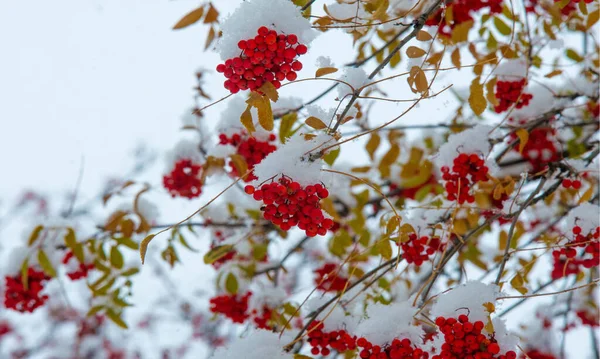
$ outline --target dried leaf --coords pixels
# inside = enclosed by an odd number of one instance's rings
[[[452,29],[452,36],[451,34],[452,42],[455,44],[467,41],[470,29],[472,28],[474,24],[474,20],[470,20],[459,24]]]
[[[486,98],[489,103],[495,106],[496,106],[500,103],[499,102],[495,95],[495,88],[497,80],[496,76],[486,83]]]
[[[596,9],[590,13],[587,18],[586,23],[586,30],[590,30],[598,21],[600,17],[600,9]]]
[[[204,23],[211,23],[218,22],[218,17],[219,13],[215,7],[211,4],[209,5],[209,10],[208,10],[204,20]]]
[[[418,47],[414,46],[410,46],[406,51],[407,56],[410,58],[419,58],[425,55],[426,53],[426,51]]]
[[[511,29],[503,20],[498,17],[494,17],[494,25],[499,32],[503,35],[507,36],[511,34],[512,30]]]
[[[421,30],[417,33],[416,38],[419,41],[428,41],[432,40],[432,36],[429,33],[429,32],[422,30]]]
[[[173,28],[175,30],[184,28],[197,22],[201,19],[204,13],[204,8],[203,6],[193,10],[187,14],[176,23]]]
[[[326,128],[327,126],[324,122],[319,119],[315,117],[311,116],[306,119],[305,123],[309,126],[317,130]]]
[[[566,56],[570,59],[576,62],[581,62],[584,60],[575,50],[571,49],[567,49],[566,52]]]
[[[545,75],[546,78],[551,78],[559,75],[562,74],[562,70],[560,70],[556,69],[558,70],[553,70],[553,71]]]
[[[334,73],[338,71],[338,69],[334,67],[323,67],[325,68],[321,68],[317,69],[316,74],[315,72],[315,77],[321,77],[329,74]]]
[[[470,95],[468,100],[470,107],[476,115],[480,115],[486,110],[487,104],[483,91],[483,85],[479,83],[480,77],[476,77],[472,82],[470,88]]]
[[[140,245],[140,255],[142,264],[144,264],[146,254],[148,245],[155,236],[155,234],[151,234],[144,238]]]
[[[251,113],[251,107],[249,104],[246,109],[242,114],[240,119],[243,126],[247,129],[250,134],[254,133],[256,130],[253,121]]]
[[[244,157],[243,156],[236,153],[230,156],[232,162],[239,176],[241,176],[247,172],[248,170],[248,165]]]
[[[461,57],[459,48],[455,48],[451,55],[451,61],[454,66],[459,69],[461,68]]]
[[[123,267],[124,263],[124,259],[122,254],[116,245],[111,247],[110,256],[110,262],[113,267],[117,269],[121,269]]]
[[[279,96],[277,90],[273,84],[271,82],[267,81],[259,88],[259,91],[263,93],[273,102],[277,102],[279,98]]]
[[[338,147],[336,149],[328,151],[323,157],[323,159],[328,165],[333,166],[334,163],[338,156],[339,156],[341,149],[342,148]]]
[[[367,143],[365,148],[367,151],[371,160],[375,159],[374,158],[374,154],[379,146],[381,141],[381,139],[378,133],[376,132],[372,132],[368,142]]]
[[[516,132],[517,137],[518,135],[519,141],[519,153],[522,153],[527,143],[529,138],[529,134],[527,130],[525,129],[518,129]]]
[[[216,35],[216,32],[213,26],[209,30],[205,43],[204,51],[205,50],[207,50],[211,44],[213,42]]]

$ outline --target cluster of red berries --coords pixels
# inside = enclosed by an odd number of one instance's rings
[[[242,40],[237,44],[242,53],[237,57],[226,60],[224,64],[219,64],[216,69],[228,79],[224,83],[224,87],[232,93],[247,90],[253,91],[259,89],[265,82],[271,82],[275,88],[280,88],[282,80],[294,81],[297,77],[297,71],[301,70],[303,66],[301,62],[296,60],[297,56],[306,54],[308,49],[305,45],[298,43],[298,37],[293,34],[280,34],[263,26],[258,29],[258,35],[250,39]]]
[[[220,313],[231,319],[235,323],[242,323],[249,318],[248,312],[248,302],[252,293],[248,292],[242,296],[231,294],[226,294],[214,297],[210,299],[210,311],[214,313]]]
[[[163,177],[163,185],[173,197],[179,196],[188,198],[189,199],[197,197],[202,193],[202,186],[200,174],[202,169],[202,165],[194,163],[191,159],[181,159],[175,163],[173,170],[167,175]]]
[[[89,271],[95,268],[93,264],[78,263],[78,267],[75,271],[67,272],[67,276],[73,281],[85,278],[87,278]],[[75,258],[75,257],[72,251],[68,251],[63,258],[62,263],[66,265],[70,260]]]
[[[442,344],[440,353],[433,356],[432,359],[463,359],[467,358],[478,359],[516,359],[518,355],[513,351],[509,351],[502,355],[499,355],[501,349],[497,342],[494,338],[494,334],[486,335],[481,332],[486,325],[481,321],[470,322],[468,315],[458,315],[458,319],[440,317],[436,318],[435,322],[444,337],[445,342]]]
[[[338,265],[331,263],[327,263],[314,271],[318,275],[315,279],[315,283],[318,289],[327,292],[339,292],[344,290],[349,284],[349,280],[340,275]]]
[[[448,5],[446,10],[440,8],[440,9],[429,17],[429,19],[424,23],[429,26],[435,26],[440,25],[440,33],[447,36],[451,36],[452,30],[458,25],[473,20],[473,13],[485,8],[489,8],[489,13],[492,14],[502,13],[502,0],[456,0],[449,4]],[[452,23],[448,24],[444,21],[444,11],[452,11]]]
[[[527,142],[523,149],[522,154],[523,158],[529,162],[535,172],[539,171],[545,168],[548,163],[559,161],[560,157],[559,152],[553,139],[556,137],[556,129],[539,127],[534,129],[529,133],[529,137]],[[513,151],[519,152],[518,146],[514,146]],[[512,134],[511,139],[516,138],[516,135]]]
[[[269,134],[267,141],[261,141],[253,137],[248,136],[245,134],[233,134],[229,139],[226,135],[222,134],[219,136],[220,140],[220,144],[226,145],[229,144],[237,148],[237,154],[241,155],[245,160],[250,171],[269,154],[276,150],[278,148],[270,142],[276,141],[276,136],[273,134]],[[229,164],[232,169],[232,174],[235,176],[239,176],[236,168],[231,160]],[[248,182],[255,180],[256,176],[251,172],[244,180]]]
[[[582,184],[582,182],[578,179],[572,180],[568,178],[566,178],[562,180],[562,186],[567,189],[572,188],[576,190],[578,190],[581,188]]]
[[[261,201],[265,204],[261,209],[264,218],[286,231],[295,226],[305,231],[307,236],[312,237],[319,235],[325,235],[328,230],[332,228],[334,224],[333,220],[324,217],[323,211],[320,206],[320,200],[328,197],[329,193],[325,187],[321,184],[309,185],[303,188],[300,184],[282,175],[279,180],[270,183],[264,184],[258,189],[251,185],[245,186],[245,193],[253,195],[254,200]]]
[[[585,310],[580,310],[576,312],[577,317],[581,320],[582,324],[587,326],[596,327],[600,326],[599,318],[598,318],[596,310],[590,311],[592,312]]]
[[[340,353],[355,350],[357,346],[356,342],[358,337],[354,336],[351,336],[344,330],[325,332],[323,323],[315,319],[307,328],[308,343],[312,346],[311,353],[314,355],[321,355],[326,356],[330,354],[332,349]]]
[[[595,231],[590,231],[587,235],[582,234],[582,229],[578,226],[574,226],[572,230],[573,238],[565,247],[553,251],[554,266],[551,274],[553,279],[557,279],[566,276],[579,273],[582,266],[588,269],[600,265],[600,227],[596,227]],[[583,252],[578,256],[577,248],[584,248]]]
[[[521,356],[520,359],[526,359],[524,358],[533,359],[557,359],[553,354],[547,353],[541,351],[535,350],[531,350],[526,353],[526,356],[524,355]]]
[[[460,205],[465,202],[474,203],[474,197],[470,192],[472,187],[478,182],[483,181],[487,181],[487,176],[489,170],[484,161],[480,156],[474,153],[470,154],[462,153],[454,159],[452,169],[446,166],[441,168],[443,181],[446,181],[445,187],[448,200],[452,201],[457,200]]]
[[[265,305],[263,307],[260,312],[256,309],[252,310],[251,314],[253,318],[253,320],[257,328],[262,329],[268,329],[266,330],[272,329],[271,325],[269,323],[271,320],[273,312],[270,308]]]
[[[4,306],[8,309],[12,309],[21,312],[32,312],[45,303],[50,298],[46,295],[41,295],[41,292],[44,288],[45,283],[51,278],[42,271],[38,271],[30,267],[28,270],[28,274],[27,289],[24,287],[21,274],[5,277],[5,293]]]
[[[391,343],[383,348],[377,345],[374,345],[366,339],[361,337],[357,341],[357,346],[361,349],[358,356],[362,359],[428,359],[430,354],[419,348],[413,347],[412,342],[408,339],[393,339]]]
[[[514,104],[517,109],[527,106],[534,95],[528,93],[524,93],[524,88],[527,82],[525,78],[518,81],[498,81],[496,84],[495,95],[500,104],[495,106],[495,112],[500,113],[506,111]]]
[[[402,258],[406,260],[410,264],[414,263],[417,267],[421,265],[426,261],[429,260],[429,257],[438,251],[444,249],[439,237],[418,236],[414,233],[410,233],[408,241],[400,244],[402,251]]]

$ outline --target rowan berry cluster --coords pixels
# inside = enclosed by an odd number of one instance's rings
[[[321,355],[326,356],[330,354],[332,349],[340,353],[355,350],[357,346],[356,342],[358,337],[354,336],[351,336],[344,330],[325,332],[323,323],[317,320],[310,323],[307,329],[308,343],[312,346],[311,353],[314,355]]]
[[[489,8],[489,13],[492,14],[502,13],[502,0],[457,0],[449,4],[446,10],[442,9],[441,8],[429,17],[429,19],[424,23],[429,26],[435,26],[440,25],[440,33],[447,36],[451,35],[454,28],[463,23],[474,20],[473,14],[485,8]],[[452,22],[448,24],[445,22],[444,11],[452,11]]]
[[[533,359],[557,359],[553,354],[547,353],[541,351],[535,350],[531,350],[526,353],[526,356],[524,355],[521,356],[520,359],[526,359],[524,358]]]
[[[251,315],[255,324],[257,328],[262,329],[273,329],[269,323],[271,320],[273,312],[270,308],[265,305],[259,312],[256,308],[252,310]]]
[[[167,175],[163,177],[163,185],[173,197],[179,196],[189,198],[189,199],[197,197],[201,194],[202,190],[201,175],[202,165],[195,163],[190,159],[181,159],[175,163],[173,170]]]
[[[417,266],[422,265],[425,261],[429,260],[429,257],[438,251],[444,249],[439,237],[418,236],[414,233],[410,233],[408,236],[408,241],[400,244],[402,251],[402,258],[406,260],[410,264],[414,263]]]
[[[485,326],[482,321],[470,322],[468,315],[458,315],[458,319],[440,317],[436,318],[435,322],[444,338],[445,341],[441,348],[441,352],[433,356],[432,359],[463,359],[467,358],[478,359],[516,359],[518,355],[513,351],[509,351],[504,354],[500,355],[501,349],[494,337],[494,333],[487,335],[482,333]]]
[[[471,193],[471,188],[478,182],[483,181],[487,181],[487,177],[489,170],[484,161],[480,156],[474,153],[470,154],[462,153],[454,159],[452,168],[445,166],[441,168],[443,181],[446,181],[445,186],[447,194],[447,199],[451,201],[457,200],[460,205],[465,202],[474,203],[474,197]]]
[[[87,277],[89,272],[95,268],[93,263],[89,264],[86,264],[78,262],[78,269],[68,272],[67,271],[67,276],[73,281],[85,278]],[[66,265],[73,259],[76,259],[72,251],[68,251],[63,258],[62,263]]]
[[[527,82],[525,78],[518,81],[499,81],[496,83],[495,94],[496,99],[500,102],[495,107],[495,112],[500,113],[506,111],[514,104],[517,109],[527,106],[534,95],[528,93],[524,93],[524,88]]]
[[[591,231],[587,235],[582,234],[582,229],[578,226],[574,226],[572,230],[573,238],[565,247],[553,251],[554,266],[551,275],[553,279],[557,279],[566,276],[579,273],[583,267],[588,269],[600,265],[600,227],[596,227],[595,231]],[[577,248],[585,248],[579,254]]]
[[[545,168],[548,163],[558,161],[559,159],[559,152],[554,141],[551,140],[556,136],[556,130],[549,128],[545,128],[539,127],[530,131],[528,140],[523,149],[522,154],[523,158],[529,162],[535,172],[539,171]],[[517,152],[519,151],[518,145],[512,149]],[[512,134],[511,140],[516,138],[516,135]]]
[[[224,64],[219,64],[216,69],[228,79],[224,83],[224,87],[232,93],[247,90],[253,91],[259,89],[265,82],[271,82],[275,88],[280,88],[282,80],[294,81],[297,77],[297,71],[301,70],[303,66],[301,62],[296,60],[298,56],[306,54],[308,49],[305,45],[298,43],[298,37],[293,34],[280,34],[263,26],[258,29],[258,34],[253,38],[242,40],[237,45],[242,52],[239,56],[226,60]]]
[[[307,236],[312,237],[319,235],[325,235],[329,229],[333,228],[334,221],[325,217],[320,206],[320,200],[328,197],[329,193],[325,187],[321,184],[309,185],[303,188],[300,184],[282,175],[278,180],[270,183],[262,184],[258,190],[252,185],[245,186],[245,193],[253,195],[254,200],[261,201],[265,204],[261,209],[264,218],[286,231],[295,226],[305,231]]]
[[[340,275],[338,265],[331,263],[326,263],[322,266],[314,271],[317,275],[315,279],[315,283],[320,290],[327,292],[336,292],[343,291],[349,285],[349,280]]]
[[[244,133],[240,134],[234,134],[229,138],[223,134],[219,135],[220,143],[224,145],[229,144],[237,148],[237,154],[241,155],[245,160],[249,170],[251,170],[269,154],[276,150],[277,148],[272,142],[276,140],[276,136],[271,133],[266,141],[261,141]],[[239,176],[237,169],[231,160],[229,164],[232,169],[232,174],[235,176]],[[244,180],[248,182],[255,180],[256,176],[251,172]]]
[[[249,318],[248,312],[248,301],[253,292],[248,292],[242,296],[234,294],[226,294],[214,297],[210,299],[210,311],[214,313],[220,313],[231,319],[235,323],[242,323]]]
[[[28,270],[27,281],[27,289],[25,287],[20,273],[14,276],[5,276],[4,305],[6,308],[21,312],[32,312],[41,306],[47,301],[49,297],[41,294],[45,284],[50,278],[43,272],[30,267]]]

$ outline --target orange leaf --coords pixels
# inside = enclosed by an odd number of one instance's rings
[[[315,76],[316,77],[320,77],[324,76],[328,74],[334,73],[338,71],[338,69],[333,67],[323,67],[325,68],[321,68],[317,69]]]
[[[479,83],[480,77],[476,77],[472,82],[470,88],[470,95],[468,101],[471,108],[474,113],[479,116],[484,112],[487,106],[487,102],[484,96],[483,91],[483,85]]]
[[[406,51],[407,56],[410,58],[419,58],[425,55],[426,54],[425,50],[422,49],[418,47],[412,46],[410,46]]]
[[[319,119],[315,117],[311,116],[312,117],[307,118],[305,122],[307,125],[315,129],[323,129],[327,127],[324,122]]]
[[[204,20],[204,23],[211,23],[218,22],[218,16],[219,14],[215,7],[214,7],[211,3],[208,11]]]
[[[173,28],[175,30],[184,28],[193,24],[199,21],[202,17],[204,13],[204,7],[200,7],[198,8],[193,10],[187,14],[176,23]]]
[[[529,134],[527,130],[525,129],[520,129],[516,131],[516,135],[517,135],[520,141],[519,144],[519,152],[522,153],[524,148],[525,147],[527,143],[529,138]]]
[[[432,37],[427,31],[422,30],[417,33],[416,38],[419,41],[429,41],[433,38]]]

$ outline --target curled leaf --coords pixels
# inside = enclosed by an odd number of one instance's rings
[[[144,238],[140,245],[140,255],[142,264],[144,264],[147,248],[149,244],[155,236],[155,234],[151,234]]]

